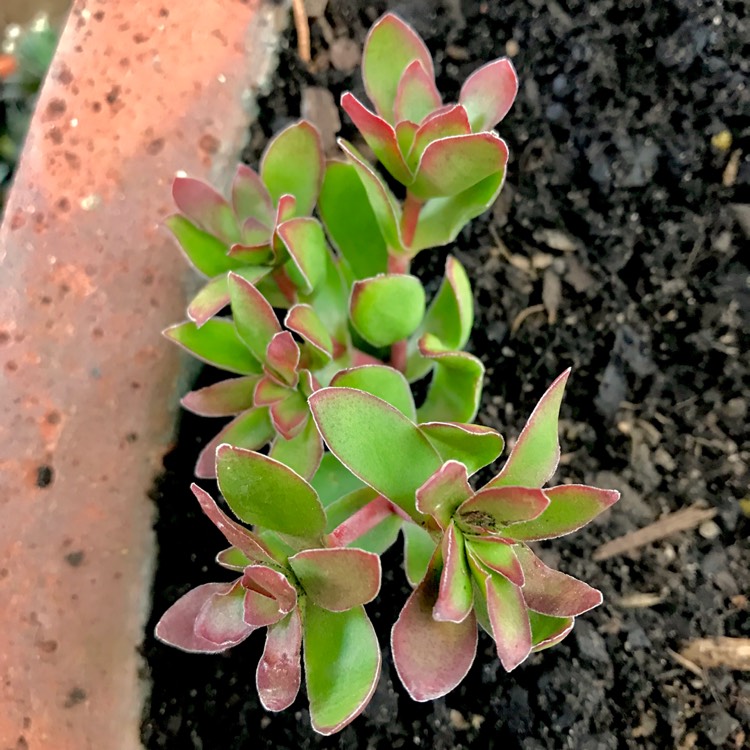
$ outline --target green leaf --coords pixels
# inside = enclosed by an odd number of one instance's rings
[[[245,523],[256,524],[283,534],[311,539],[319,536],[325,528],[325,514],[315,491],[304,479],[283,464],[255,452],[237,448],[224,444],[217,451],[217,473],[220,490],[235,514]]]
[[[438,598],[433,609],[433,618],[438,621],[461,623],[468,617],[472,610],[473,598],[472,584],[466,559],[464,537],[452,522],[443,537],[442,546],[443,567],[441,575]]]
[[[369,394],[349,388],[324,388],[310,395],[309,404],[320,432],[330,449],[345,466],[366,483],[412,515],[416,514],[415,493],[428,477],[438,469],[441,463],[439,456],[415,425],[390,404]]]
[[[416,411],[410,387],[403,374],[393,368],[382,365],[365,365],[342,370],[335,375],[331,381],[330,386],[354,388],[371,394],[391,404],[409,419],[413,421],[416,417]]]
[[[532,652],[538,652],[555,645],[562,641],[572,630],[574,625],[574,618],[570,617],[554,617],[542,614],[529,610],[529,617],[532,633]]]
[[[325,364],[333,356],[333,343],[330,335],[314,309],[308,304],[296,304],[289,310],[284,321],[285,327],[301,336],[314,350],[321,364]]]
[[[313,293],[309,295],[300,294],[300,301],[312,306],[333,339],[344,345],[349,341],[348,318],[348,291],[345,285],[338,263],[334,261],[331,252],[327,250],[324,270],[324,274]]]
[[[280,224],[276,230],[291,258],[291,265],[287,264],[286,268],[294,284],[305,294],[310,294],[319,283],[325,272],[325,265],[328,252],[322,227],[316,219],[308,217],[290,219]]]
[[[296,436],[289,440],[280,435],[274,440],[269,453],[270,457],[284,464],[306,479],[310,479],[316,472],[320,464],[323,453],[322,441],[312,420],[308,419],[303,429]]]
[[[486,576],[485,592],[488,612],[492,630],[492,636],[495,641],[499,658],[505,670],[509,673],[529,657],[532,645],[529,612],[523,598],[522,588],[516,586],[503,576],[493,572]]]
[[[549,502],[545,494],[539,488],[511,487],[483,488],[458,509],[458,517],[462,525],[471,529],[472,533],[504,535],[504,527],[511,523],[537,518],[548,506]]]
[[[447,137],[459,135],[465,135],[471,133],[471,129],[467,114],[464,108],[458,104],[452,107],[444,108],[424,120],[413,133],[413,141],[410,148],[404,152],[408,154],[407,163],[411,169],[415,170],[424,151],[429,144],[436,140]]]
[[[524,582],[523,570],[514,552],[514,546],[509,544],[502,539],[489,537],[479,538],[467,538],[467,548],[483,566],[501,574],[517,586],[523,586]]]
[[[274,222],[275,212],[271,198],[259,175],[245,164],[238,164],[232,186],[232,204],[238,220],[242,223],[251,218],[264,225],[269,233]]]
[[[304,618],[304,657],[307,691],[310,703],[311,722],[314,730],[326,736],[339,731],[363,711],[374,691],[380,674],[381,652],[372,626],[362,606],[338,613],[330,612],[308,602]]]
[[[176,177],[173,182],[172,191],[173,199],[181,212],[207,232],[228,243],[237,242],[240,238],[239,227],[232,208],[220,194],[205,182],[194,178],[186,177]]]
[[[230,303],[229,283],[227,274],[223,274],[210,280],[198,293],[189,304],[187,311],[188,317],[201,327],[205,322],[219,312]],[[269,273],[270,269],[264,266],[256,266],[240,269],[234,272],[251,283],[255,283]]]
[[[263,362],[266,358],[266,351],[274,335],[282,331],[272,307],[253,284],[240,276],[235,274],[229,274],[228,285],[233,317],[237,332],[257,360]]]
[[[350,312],[352,323],[359,333],[370,343],[375,346],[387,346],[408,337],[416,331],[422,321],[425,311],[425,293],[422,284],[416,277],[405,274],[385,274],[355,282],[350,299]]]
[[[505,116],[510,109],[518,91],[518,79],[511,61],[507,58],[501,58],[484,65],[472,73],[462,86],[459,101],[466,109],[474,132],[493,129]]]
[[[441,107],[442,100],[435,83],[433,71],[428,72],[420,60],[414,60],[405,70],[399,83],[394,104],[394,111],[396,122],[407,121],[419,123],[432,112]]]
[[[404,566],[407,579],[412,586],[417,586],[424,578],[436,549],[437,543],[429,533],[419,525],[411,523],[405,523],[402,528],[405,548],[404,553]]]
[[[239,337],[232,321],[224,319],[211,319],[199,328],[192,322],[186,322],[169,327],[164,331],[164,335],[178,344],[199,359],[221,369],[243,375],[261,373],[260,364]]]
[[[428,439],[444,461],[453,459],[465,465],[470,476],[480,469],[492,463],[501,453],[504,445],[503,438],[492,429],[478,425],[440,422],[430,422],[418,425]]]
[[[532,487],[542,487],[552,476],[556,470],[560,455],[560,448],[558,438],[558,419],[565,386],[570,373],[569,368],[558,377],[540,399],[523,429],[503,469],[487,486],[490,487],[508,485]]]
[[[259,379],[258,375],[245,377],[230,378],[188,393],[181,400],[181,405],[192,413],[208,417],[223,417],[237,415],[253,406],[253,393]]]
[[[219,565],[227,569],[240,572],[252,562],[248,557],[235,547],[230,547],[218,553],[215,559]]]
[[[322,145],[319,134],[313,125],[305,121],[301,121],[288,127],[275,136],[268,146],[261,160],[260,174],[274,202],[277,204],[282,195],[289,194],[296,198],[295,216],[306,216],[311,213],[315,205],[323,175],[324,161]]]
[[[231,270],[242,267],[244,264],[227,256],[228,244],[222,241],[213,235],[199,228],[181,215],[172,215],[165,220],[165,224],[173,234],[187,258],[201,273],[208,277],[214,277]]]
[[[362,74],[366,91],[370,99],[375,105],[379,114],[391,123],[394,119],[394,107],[399,83],[408,65],[415,60],[419,60],[428,74],[434,78],[434,70],[431,56],[424,43],[414,29],[394,14],[389,13],[381,17],[371,29],[365,42],[362,61]]]
[[[455,513],[461,504],[473,495],[473,491],[468,482],[467,470],[465,465],[455,460],[449,460],[418,489],[416,495],[416,503],[418,511],[432,516],[437,522],[440,528],[444,530],[448,528]]]
[[[402,518],[392,512],[370,530],[345,546],[358,548],[381,555],[395,543],[402,525]],[[329,534],[376,498],[378,494],[370,488],[364,487],[343,496],[329,504],[326,508],[328,523],[327,530]]]
[[[467,274],[461,263],[453,256],[447,257],[443,281],[426,314],[422,328],[424,332],[434,335],[449,349],[460,350],[467,344],[474,321],[474,303],[471,285]]]
[[[354,165],[347,163],[330,161],[327,166],[318,205],[318,210],[330,238],[349,266],[356,279],[366,278],[387,271],[387,248],[363,184]]]

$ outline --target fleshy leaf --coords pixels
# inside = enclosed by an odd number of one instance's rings
[[[358,549],[341,547],[337,548],[304,550],[289,558],[289,564],[294,572],[307,595],[314,604],[330,611],[340,612],[371,602],[377,595],[380,588],[381,570],[379,557],[375,554]]]
[[[293,195],[296,200],[294,216],[306,216],[311,213],[315,205],[322,180],[324,165],[323,149],[319,134],[313,125],[304,120],[291,125],[275,136],[269,144],[261,160],[260,174],[274,202],[278,202],[281,196],[285,194]]]
[[[247,590],[244,597],[243,618],[245,623],[254,629],[270,626],[278,622],[283,618],[285,613],[282,612],[276,599],[261,592],[254,590]]]
[[[158,640],[184,651],[192,653],[217,653],[225,650],[234,644],[219,645],[195,634],[195,622],[204,605],[216,594],[225,593],[231,589],[232,583],[208,583],[194,588],[175,602],[165,613],[158,622],[155,629],[155,635]],[[252,631],[248,628],[245,637]]]
[[[329,387],[316,391],[308,401],[319,430],[329,448],[346,467],[366,483],[411,514],[415,513],[415,493],[428,477],[438,469],[441,463],[437,453],[414,424],[390,404],[369,394],[354,389]]]
[[[429,144],[438,139],[458,135],[466,135],[472,132],[466,111],[461,105],[455,105],[434,114],[421,123],[415,133],[412,145],[408,153],[408,164],[413,171],[416,167],[424,151]]]
[[[283,710],[292,705],[299,691],[301,680],[301,661],[302,627],[299,611],[295,609],[281,621],[269,627],[266,638],[265,647],[256,672],[256,684],[260,700],[265,710],[275,712]]]
[[[489,537],[475,538],[467,538],[467,547],[483,566],[501,574],[517,586],[524,586],[524,576],[522,567],[514,552],[514,547],[503,540]]]
[[[216,556],[215,561],[221,566],[227,569],[240,572],[248,565],[252,563],[241,551],[234,547],[230,547],[219,552]]]
[[[191,263],[204,275],[211,278],[242,266],[241,262],[232,259],[227,256],[228,245],[213,235],[200,229],[182,215],[174,215],[167,218],[164,223],[171,231],[183,252]]]
[[[286,440],[291,440],[302,432],[309,418],[309,413],[304,396],[296,390],[289,391],[289,395],[282,401],[272,404],[269,411],[272,423],[277,432]]]
[[[437,543],[427,531],[419,525],[406,522],[403,526],[404,544],[404,567],[407,579],[412,586],[417,586],[424,577],[428,569],[430,561],[435,552]]]
[[[529,549],[523,545],[517,545],[516,553],[524,572],[525,582],[523,593],[527,606],[537,612],[556,617],[575,617],[601,604],[603,599],[601,592],[585,583],[562,572],[549,568]]]
[[[535,488],[517,487],[484,488],[460,506],[458,513],[462,525],[487,533],[503,533],[504,527],[511,523],[528,520],[538,517],[548,506],[549,502],[543,491]]]
[[[254,564],[247,567],[244,571],[241,584],[249,591],[254,591],[275,600],[280,611],[284,615],[293,610],[297,605],[297,591],[282,572],[274,568],[259,564]]]
[[[421,513],[433,516],[443,530],[447,529],[455,512],[462,503],[474,494],[468,482],[467,470],[464,464],[454,460],[449,460],[416,491],[416,507]]]
[[[318,494],[324,507],[352,492],[363,487],[361,480],[350,472],[332,453],[326,452],[323,456],[319,468],[310,483]]]
[[[269,418],[268,408],[255,408],[242,413],[229,423],[202,449],[195,466],[195,473],[198,478],[207,479],[216,478],[215,457],[216,449],[223,443],[227,442],[238,447],[254,450],[264,447],[273,437],[274,429]]]
[[[236,415],[253,406],[253,393],[260,376],[253,376],[230,378],[188,393],[181,400],[181,405],[192,413],[208,417],[223,417]]]
[[[397,672],[409,695],[416,701],[423,702],[439,698],[454,689],[468,673],[476,655],[477,637],[476,619],[472,611],[461,623],[434,620],[433,610],[438,599],[439,577],[432,569],[410,596],[392,630],[391,643],[393,658]]]
[[[459,101],[466,108],[473,132],[491,130],[505,117],[512,105],[518,90],[518,79],[511,61],[507,58],[501,58],[486,64],[475,71],[468,77],[462,86]]]
[[[209,281],[198,293],[189,304],[187,311],[188,317],[200,326],[219,312],[230,303],[229,279],[225,273]],[[264,266],[255,266],[236,270],[232,273],[241,277],[250,283],[254,284],[269,273],[270,269]]]
[[[164,331],[164,335],[178,344],[200,360],[224,370],[242,375],[260,373],[260,364],[240,339],[232,322],[225,319],[211,319],[199,328],[192,322],[185,322],[171,326]]]
[[[410,184],[413,178],[411,172],[407,166],[398,143],[396,132],[392,125],[370,111],[354,96],[350,92],[346,92],[341,99],[341,106],[347,113],[377,158],[394,178],[403,184]]]
[[[289,440],[280,435],[275,439],[270,449],[269,456],[286,465],[308,481],[316,472],[320,464],[323,454],[323,444],[312,419],[308,419],[304,427],[296,436]]]
[[[405,70],[398,85],[394,106],[394,114],[396,122],[407,120],[412,122],[419,123],[442,105],[442,100],[436,86],[433,73],[428,71],[420,60],[414,60]]]
[[[557,378],[540,399],[523,429],[503,469],[487,486],[491,487],[507,485],[516,485],[530,487],[542,487],[553,475],[557,467],[560,455],[560,448],[558,438],[558,418],[565,385],[570,373],[570,368]]]
[[[462,264],[454,256],[447,256],[445,274],[439,290],[429,307],[422,327],[424,331],[435,336],[447,347],[454,350],[462,349],[468,342],[474,320],[474,301],[469,278]]]
[[[491,132],[448,137],[435,141],[426,147],[421,157],[414,180],[409,189],[417,197],[423,199],[454,196],[460,194],[494,174],[504,173],[508,158],[508,149],[506,143],[495,134]]]
[[[366,278],[387,271],[387,248],[377,220],[369,201],[365,189],[354,165],[349,163],[330,161],[327,166],[318,205],[318,210],[331,240],[346,261],[355,278]]]
[[[275,377],[273,378],[267,375],[265,375],[258,380],[254,393],[254,403],[258,406],[269,406],[287,398],[290,392],[288,386],[280,384]]]
[[[257,360],[265,361],[267,348],[274,335],[281,330],[273,309],[256,287],[250,282],[236,274],[230,274],[228,279],[229,291],[233,317],[237,332]]]
[[[387,346],[408,337],[416,331],[422,321],[425,311],[425,293],[421,282],[414,276],[403,274],[384,274],[368,279],[357,281],[353,285],[350,303],[351,322],[364,339],[375,346]]]
[[[548,616],[529,610],[529,618],[532,631],[532,652],[538,652],[555,645],[562,641],[572,630],[575,622],[573,617],[561,618]]]
[[[284,222],[277,227],[277,233],[289,253],[292,263],[292,267],[286,266],[292,280],[302,293],[310,294],[324,276],[327,253],[326,242],[322,227],[316,219],[308,217],[299,217]]]
[[[576,531],[587,524],[619,499],[619,492],[580,485],[562,485],[543,490],[550,502],[544,513],[534,520],[511,525],[502,532],[511,539],[522,541],[530,541],[556,538]]]
[[[456,528],[452,522],[448,527],[442,542],[443,569],[441,574],[438,597],[433,610],[433,616],[435,620],[459,623],[464,621],[472,611],[473,597],[472,584],[466,560],[464,536]]]
[[[388,13],[380,18],[371,29],[365,42],[362,61],[362,73],[366,92],[380,115],[390,122],[394,121],[394,107],[399,83],[408,65],[415,60],[419,60],[428,74],[434,78],[434,70],[431,56],[424,43],[414,29],[394,14]]]
[[[333,345],[331,337],[312,306],[305,304],[297,304],[292,307],[287,314],[284,323],[286,328],[298,334],[318,352],[325,362],[333,356]]]
[[[311,296],[300,295],[300,301],[312,305],[334,341],[344,347],[349,340],[348,311],[347,307],[348,289],[345,283],[339,261],[334,261],[331,251],[326,252],[325,273]],[[334,358],[339,357],[341,352],[334,351]]]
[[[325,515],[316,493],[308,483],[292,470],[279,462],[255,452],[224,444],[217,449],[217,473],[220,489],[234,513],[245,523],[256,524],[275,531],[292,536],[308,538],[318,537],[325,529]]]
[[[340,730],[360,714],[371,698],[380,675],[381,659],[380,649],[371,623],[362,607],[356,607],[344,612],[334,613],[308,603],[305,613],[304,632],[304,657],[307,691],[310,703],[311,722],[314,730],[324,735],[330,735]]]
[[[396,124],[396,136],[401,152],[406,155],[410,153],[419,127],[416,123],[408,121],[402,121]]]
[[[238,580],[227,592],[218,592],[206,600],[195,621],[195,633],[197,637],[207,640],[220,646],[228,647],[236,644],[245,639],[252,629],[243,619],[245,591]]]
[[[499,658],[505,670],[510,672],[522,663],[531,653],[531,631],[528,612],[523,596],[522,589],[512,583],[502,575],[492,573],[487,576],[485,589],[488,612],[492,629],[492,636],[495,641]]]
[[[239,241],[239,229],[232,208],[222,196],[207,184],[194,178],[184,177],[176,177],[173,183],[172,190],[173,198],[179,210],[189,219],[211,234],[228,243]]]
[[[327,506],[328,532],[325,541],[328,546],[352,547],[381,555],[396,542],[402,523],[402,518],[394,512],[392,504],[370,488],[365,487],[344,496]],[[363,534],[360,533],[363,523],[369,530]]]
[[[459,461],[464,464],[470,475],[493,462],[501,453],[504,445],[503,438],[496,432],[490,428],[478,425],[441,422],[430,422],[418,425],[420,429],[440,455],[444,461],[453,460]]]
[[[403,374],[392,368],[381,365],[365,365],[339,371],[331,381],[330,386],[354,388],[371,394],[389,403],[412,421],[416,418],[416,412],[410,387]]]
[[[282,382],[292,388],[296,387],[299,380],[298,369],[300,358],[300,352],[299,347],[289,331],[280,331],[272,336],[265,352],[265,360],[268,370]]]
[[[232,204],[238,221],[242,224],[251,218],[266,226],[269,231],[274,222],[275,214],[273,203],[267,189],[258,174],[245,164],[239,164],[235,174],[232,186]]]

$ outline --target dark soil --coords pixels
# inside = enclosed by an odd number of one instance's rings
[[[606,604],[580,619],[573,634],[560,646],[535,656],[509,676],[503,672],[485,635],[475,665],[462,685],[443,699],[426,705],[411,702],[398,682],[386,648],[381,684],[367,712],[336,738],[320,739],[309,730],[304,695],[282,715],[267,715],[259,706],[253,681],[262,635],[221,657],[188,656],[147,639],[144,648],[153,681],[151,705],[143,724],[143,740],[150,749],[481,747],[595,750],[614,748],[744,748],[750,743],[750,676],[727,668],[693,673],[673,656],[691,638],[713,635],[750,636],[750,522],[737,502],[748,494],[750,435],[748,212],[750,200],[750,26],[742,0],[508,0],[501,2],[407,0],[389,5],[417,27],[435,55],[440,87],[449,100],[474,66],[512,50],[522,83],[518,101],[500,129],[511,148],[508,183],[496,207],[465,230],[452,250],[467,267],[475,285],[478,315],[471,349],[488,365],[481,422],[515,437],[540,393],[567,365],[574,368],[563,408],[563,460],[557,478],[621,489],[624,499],[591,528],[545,548],[547,560],[603,589]],[[186,416],[158,487],[160,557],[151,627],[170,603],[198,583],[222,577],[212,560],[223,539],[201,515],[188,490],[193,462],[216,423]],[[330,34],[360,41],[386,3],[330,0],[325,24],[312,23],[316,73],[306,72],[295,55],[296,38],[290,33],[272,94],[261,101],[261,119],[252,131],[248,157],[254,161],[266,137],[299,113],[302,90],[309,85],[362,93],[359,78],[329,66]],[[591,552],[603,543],[698,501],[718,509],[714,521],[604,563],[591,563]],[[396,549],[383,560],[389,570],[380,601],[369,608],[383,645],[408,591]],[[419,258],[415,270],[435,288],[446,250]],[[712,137],[726,128],[735,139],[728,151],[711,144]]]

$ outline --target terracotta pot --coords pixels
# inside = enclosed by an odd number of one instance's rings
[[[39,101],[0,232],[0,599],[0,748],[72,750],[136,748],[145,684],[137,651],[148,612],[154,555],[153,506],[147,495],[173,433],[181,358],[160,336],[160,329],[182,317],[189,269],[158,224],[172,210],[169,186],[177,169],[221,183],[229,178],[246,136],[249,114],[244,106],[266,76],[282,10],[236,0],[167,3],[162,0],[79,0],[74,6]]]

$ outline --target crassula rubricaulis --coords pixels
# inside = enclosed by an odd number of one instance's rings
[[[616,491],[578,485],[547,486],[559,463],[558,417],[568,370],[544,393],[500,472],[482,487],[474,488],[469,479],[500,456],[505,442],[496,431],[475,423],[485,368],[465,349],[473,323],[473,297],[467,273],[455,257],[448,257],[443,281],[429,305],[421,281],[409,273],[410,260],[422,250],[451,242],[463,226],[495,201],[505,177],[508,149],[494,130],[509,109],[517,91],[516,75],[508,59],[492,61],[468,77],[455,104],[445,104],[436,88],[432,59],[419,36],[394,14],[386,14],[370,30],[363,55],[363,75],[374,113],[347,93],[341,103],[382,165],[403,187],[400,201],[380,174],[350,143],[340,142],[345,159],[324,162],[319,138],[309,123],[292,124],[269,144],[258,173],[240,166],[228,201],[207,185],[178,177],[173,194],[181,212],[167,221],[187,256],[209,280],[188,309],[188,319],[165,333],[197,357],[237,376],[185,395],[183,406],[201,415],[233,418],[202,452],[195,470],[199,477],[214,478],[237,523],[198,485],[192,492],[231,546],[216,557],[219,565],[236,573],[236,580],[199,586],[166,611],[155,631],[160,640],[190,652],[215,653],[238,645],[256,629],[267,627],[266,646],[256,672],[260,701],[271,712],[286,708],[296,699],[304,671],[313,728],[324,735],[338,731],[365,709],[380,674],[380,649],[364,607],[378,596],[381,554],[404,535],[404,570],[414,589],[392,629],[391,645],[396,669],[409,694],[420,702],[445,695],[463,679],[475,658],[479,625],[493,638],[502,666],[510,672],[532,654],[556,644],[572,630],[574,618],[601,603],[601,592],[544,564],[533,551],[533,542],[575,532],[619,499]],[[429,376],[427,395],[417,407],[410,384]]]

